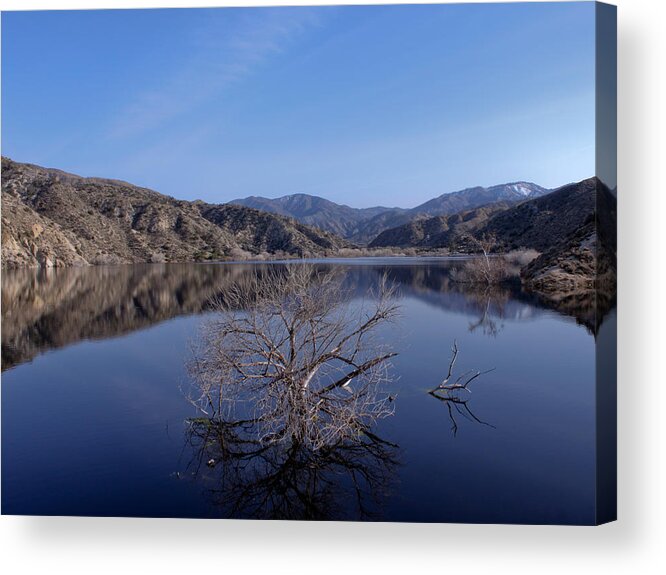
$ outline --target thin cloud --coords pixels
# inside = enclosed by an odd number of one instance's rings
[[[310,9],[291,8],[271,10],[253,11],[237,21],[231,31],[226,26],[227,22],[216,19],[201,29],[194,35],[190,52],[183,62],[178,62],[173,72],[158,84],[137,94],[133,100],[127,104],[113,121],[107,134],[114,139],[130,138],[156,129],[218,96],[231,86],[241,82],[252,75],[273,56],[284,51],[308,30],[321,24],[322,12]]]

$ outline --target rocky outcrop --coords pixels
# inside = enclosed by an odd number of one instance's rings
[[[542,225],[549,242],[544,249],[543,241],[533,242],[532,246],[543,251],[541,255],[527,265],[522,271],[521,276],[524,284],[530,289],[546,294],[559,296],[566,293],[604,292],[600,297],[614,298],[616,286],[616,198],[604,184],[594,178],[562,189],[562,197],[555,199],[560,201],[557,217],[552,218],[548,225]]]
[[[215,206],[199,202],[182,201],[120,181],[95,178],[84,178],[56,170],[16,162],[2,158],[2,264],[6,267],[39,266],[43,267],[96,264],[203,261],[257,255],[263,252],[294,256],[320,255],[347,244],[335,236],[303,225],[291,219],[235,206]]]
[[[58,265],[86,265],[86,261],[77,251],[59,225],[43,217],[12,195],[2,193],[2,265],[8,267],[52,267]]]
[[[597,238],[593,225],[587,225],[578,233],[548,250],[530,263],[522,270],[521,275],[524,284],[530,289],[544,293],[580,292],[593,291],[595,287],[596,269],[596,250]]]

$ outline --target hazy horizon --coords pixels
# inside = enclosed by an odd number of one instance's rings
[[[471,187],[528,181],[550,189],[592,176],[595,170],[594,2],[563,3],[416,5],[313,7],[2,12],[2,153],[15,160],[52,167],[81,175],[120,179],[181,199],[221,203],[249,196],[278,197],[302,192],[354,207],[385,206],[413,207],[436,196]]]

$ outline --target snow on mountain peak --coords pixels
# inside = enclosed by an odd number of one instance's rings
[[[532,194],[533,191],[531,187],[523,183],[517,183],[509,186],[510,189],[519,194],[526,197]]]

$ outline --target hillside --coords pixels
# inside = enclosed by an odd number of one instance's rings
[[[550,190],[529,182],[513,182],[515,183],[502,184],[486,188],[482,187],[475,187],[451,193],[444,194],[413,208],[412,212],[429,215],[441,215],[452,214],[496,202],[517,202],[542,196],[548,194]]]
[[[524,247],[543,251],[578,232],[590,218],[594,216],[597,189],[601,184],[595,177],[564,186],[545,196],[526,201],[496,215],[477,231],[477,235],[494,235],[505,250]]]
[[[378,235],[369,245],[369,247],[406,247],[429,248],[449,247],[452,242],[464,234],[473,232],[483,224],[493,215],[508,208],[511,204],[504,202],[499,202],[471,210],[463,211],[455,214],[416,219],[397,227],[386,230]]]
[[[2,158],[2,265],[10,267],[156,262],[196,261],[237,257],[241,254],[281,253],[298,256],[323,255],[325,251],[343,246],[345,242],[330,234],[306,226],[288,218],[248,208],[183,201],[120,181],[96,178],[86,178],[29,164],[23,164]]]
[[[369,245],[372,241],[376,237],[385,230],[402,225],[416,219],[423,217],[409,209],[394,208],[394,209],[380,213],[366,220],[364,220],[357,225],[348,239],[358,245]]]
[[[558,204],[554,206],[558,211],[558,220],[562,220],[559,225],[543,225],[550,242],[537,241],[534,234],[528,232],[525,236],[534,240],[534,247],[541,245],[542,254],[528,265],[522,272],[523,283],[530,289],[548,294],[559,294],[563,292],[591,290],[597,293],[597,305],[605,298],[612,298],[616,290],[617,256],[616,252],[617,246],[616,226],[617,222],[617,202],[615,197],[605,185],[595,177],[583,182],[562,188]],[[575,213],[577,204],[581,213]],[[577,226],[570,220],[578,220]]]
[[[53,267],[99,264],[202,261],[272,255],[308,257],[331,255],[351,244],[337,236],[283,215],[237,205],[182,201],[117,180],[83,177],[2,158],[2,265],[6,267]],[[368,244],[373,248],[412,248],[430,250],[474,251],[470,238],[494,238],[497,252],[523,248],[534,249],[541,254],[520,272],[524,286],[542,294],[559,294],[596,289],[614,293],[616,270],[616,198],[596,177],[542,195],[544,189],[525,184],[509,184],[492,188],[472,188],[427,202],[411,210],[384,210],[364,220],[346,221],[346,233],[358,238],[397,220],[402,224],[382,231]],[[304,217],[309,209],[314,215],[340,213],[354,209],[301,194],[284,204]],[[449,214],[428,216],[425,211],[436,211],[499,196],[509,198]]]
[[[447,248],[467,234],[476,237],[491,236],[497,240],[498,249],[507,250],[521,248],[530,248],[543,252],[579,231],[594,216],[597,186],[601,185],[595,177],[578,183],[567,185],[547,195],[525,200],[519,203],[499,202],[447,216],[437,216],[416,221],[387,230],[378,236],[370,245],[376,247],[387,247],[392,246],[409,247]]]
[[[281,252],[303,256],[308,255],[322,255],[328,250],[335,250],[347,244],[338,237],[316,228],[302,224],[293,219],[266,213],[259,210],[232,205],[218,205],[199,203],[200,214],[208,221],[232,234],[241,247],[253,253],[262,252],[274,253]]]

